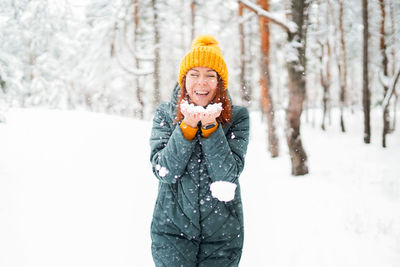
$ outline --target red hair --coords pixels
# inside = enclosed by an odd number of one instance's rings
[[[215,96],[211,103],[222,103],[222,110],[220,115],[217,119],[218,122],[223,125],[231,122],[232,114],[232,109],[230,101],[227,93],[227,89],[225,89],[224,83],[221,77],[217,73],[217,81],[218,79],[217,87],[217,91]],[[183,99],[189,102],[189,98],[187,94],[186,85],[186,74],[182,79],[183,89],[182,87],[179,99],[177,103],[177,114],[175,119],[175,123],[180,122],[184,117],[180,110],[180,105]]]

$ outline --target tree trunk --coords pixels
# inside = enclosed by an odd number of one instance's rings
[[[338,62],[338,68],[340,83],[339,81],[340,87],[339,103],[340,109],[340,120],[341,132],[345,132],[344,114],[345,99],[347,87],[347,60],[346,45],[344,37],[343,16],[344,9],[344,5],[343,0],[339,0],[339,20],[340,42],[340,56]]]
[[[183,52],[188,50],[188,48],[186,44],[185,32],[185,28],[184,27],[180,27],[180,36],[181,40],[180,41],[181,45],[181,49]],[[185,11],[186,13],[185,4],[185,0],[181,0],[181,8],[180,12],[184,13]],[[186,21],[184,17],[183,16],[179,16],[181,25],[185,25],[184,24]]]
[[[395,76],[396,66],[396,42],[396,38],[394,38],[395,34],[395,26],[394,11],[393,2],[390,2],[390,9],[391,29],[391,33],[392,39],[391,37],[392,42],[391,47],[392,45],[391,54],[392,61],[391,68],[391,73],[393,77]],[[396,117],[397,112],[396,107],[397,109],[398,95],[396,91],[392,92],[394,93],[395,98],[393,106],[393,117],[392,124],[390,127],[390,133],[391,133],[395,130],[397,115]]]
[[[394,132],[395,128],[396,128],[396,124],[397,116],[396,117],[397,111],[398,95],[398,93],[396,92],[394,92],[395,97],[393,107],[393,120],[392,124],[390,128],[390,133]]]
[[[139,37],[139,5],[138,0],[133,0],[134,10],[134,43],[134,49],[135,65],[136,69],[140,69],[139,58],[138,60],[137,53],[138,49],[137,48],[137,41]],[[143,90],[141,87],[140,81],[138,76],[136,76],[135,79],[136,93],[136,97],[138,102],[140,106],[138,110],[135,112],[135,116],[141,119],[145,118],[144,117],[144,107],[143,94]]]
[[[194,40],[195,36],[195,16],[196,4],[196,0],[191,0],[190,9],[191,7],[191,40]]]
[[[246,63],[245,42],[245,38],[243,20],[243,13],[244,7],[240,2],[238,3],[239,7],[238,11],[239,27],[239,32],[240,54],[240,89],[242,101],[243,106],[249,106],[250,102],[250,96],[247,89],[246,74]]]
[[[387,80],[388,74],[388,58],[386,54],[385,33],[385,18],[386,20],[385,5],[384,0],[379,0],[380,6],[381,15],[380,36],[380,50],[382,57],[382,62],[383,74],[385,78],[385,80]],[[389,132],[390,130],[389,109],[389,105],[388,105],[384,107],[383,112],[383,123],[382,142],[382,146],[386,148],[386,136]],[[385,98],[387,93],[388,93],[388,86],[384,82],[383,86],[384,92],[383,99]]]
[[[323,90],[322,104],[323,110],[322,118],[321,127],[322,130],[326,130],[325,123],[326,118],[327,114],[327,105],[328,101],[329,87],[327,79],[328,78],[324,76],[323,71],[323,65],[321,67],[320,73],[321,83]],[[322,55],[321,58],[321,64],[323,64],[322,60]],[[323,50],[323,47],[321,47],[321,50]]]
[[[383,101],[383,109],[384,109],[388,108],[390,101],[392,95],[395,95],[396,98],[394,103],[395,107],[396,107],[398,95],[395,90],[400,77],[400,66],[397,71],[396,69],[395,75],[392,77],[392,81],[390,82],[390,86],[386,95]],[[396,113],[396,108],[395,111]]]
[[[253,61],[253,57],[251,54],[250,48],[254,46],[253,41],[254,41],[252,37],[254,32],[252,24],[254,23],[250,22],[245,24],[245,37],[247,34],[248,38],[245,38],[245,47],[249,48],[245,51],[245,60],[246,72],[245,70],[246,75],[245,77],[246,91],[248,95],[249,101],[249,106],[251,105],[252,97],[252,85],[253,87],[252,80],[253,80],[251,75],[253,74],[254,70]],[[256,19],[255,17],[254,20]]]
[[[270,79],[269,64],[270,60],[269,56],[270,48],[269,25],[269,21],[266,17],[259,16],[259,20],[261,43],[260,81],[261,91],[261,96],[262,110],[264,114],[267,118],[268,130],[268,147],[272,157],[277,157],[279,154],[279,148],[278,139],[276,135],[276,131],[274,119],[274,114],[273,103],[270,91]],[[265,10],[269,11],[269,0],[258,0],[258,4]]]
[[[391,37],[392,35],[391,42],[392,40],[391,49],[392,47],[391,52],[392,63],[391,72],[392,76],[396,75],[395,74],[396,68],[396,38],[394,38],[395,36],[395,25],[394,10],[393,3],[391,0],[390,5],[390,11],[391,29]]]
[[[159,76],[160,54],[159,49],[160,51],[160,44],[159,25],[160,25],[159,21],[157,5],[157,1],[156,0],[152,0],[153,16],[154,39],[154,71],[153,75],[154,79],[153,104],[154,111],[160,102]]]
[[[368,27],[368,0],[362,0],[363,27],[363,101],[364,123],[364,142],[369,145],[371,137],[370,120],[370,94],[368,78],[368,39],[369,32]]]
[[[291,44],[296,41],[298,43],[292,48],[297,50],[298,60],[287,62],[288,73],[289,101],[286,113],[287,126],[286,131],[286,136],[292,163],[292,174],[297,176],[300,175],[304,175],[308,173],[307,156],[302,144],[300,133],[300,128],[301,116],[306,87],[305,74],[306,57],[305,56],[305,39],[306,39],[304,26],[306,21],[307,1],[305,0],[291,0],[291,11],[292,21],[297,24],[297,31],[293,33],[288,32],[288,43]]]
[[[323,43],[319,42],[318,43],[320,47],[320,53],[318,57],[320,62],[320,66],[319,68],[320,76],[319,74],[320,79],[320,83],[322,87],[323,91],[322,100],[322,116],[321,129],[324,130],[325,130],[325,120],[327,108],[326,107],[327,99],[326,94],[327,90],[327,86],[326,81],[324,75],[324,70],[323,72],[324,66],[323,62],[324,56],[324,47]]]
[[[330,45],[328,37],[327,36],[326,42],[325,44],[321,43],[320,42],[321,50],[320,61],[321,65],[320,74],[320,79],[321,85],[323,89],[323,96],[322,100],[323,112],[322,116],[321,129],[324,130],[326,129],[325,122],[327,115],[328,110],[329,92],[331,80],[330,77],[331,77],[330,68],[330,60],[331,54],[330,50]],[[327,60],[328,61],[324,62],[325,48],[325,46],[327,51],[326,54]],[[324,63],[326,63],[325,66],[325,73],[324,70]]]

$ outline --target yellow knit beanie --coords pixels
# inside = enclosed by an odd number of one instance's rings
[[[189,52],[182,60],[180,64],[179,74],[178,81],[181,88],[183,88],[182,79],[191,68],[201,66],[210,68],[215,70],[219,74],[222,79],[224,83],[224,88],[227,89],[228,83],[228,72],[226,64],[224,60],[220,49],[216,40],[213,36],[209,35],[200,35],[193,41],[191,50]]]

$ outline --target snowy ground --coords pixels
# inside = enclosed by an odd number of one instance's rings
[[[6,113],[7,123],[0,123],[0,267],[25,266],[33,267],[92,266],[153,266],[150,249],[149,229],[157,188],[157,180],[152,174],[149,161],[149,146],[150,122],[77,111],[61,111],[41,109],[13,109]],[[400,130],[388,137],[388,149],[380,148],[380,113],[374,110],[372,144],[366,146],[362,141],[362,115],[347,115],[348,134],[341,134],[336,122],[324,132],[305,123],[302,131],[304,145],[309,156],[310,176],[292,177],[281,125],[278,130],[281,140],[281,157],[272,160],[266,152],[265,125],[260,123],[259,113],[252,114],[252,131],[245,170],[240,178],[245,216],[245,245],[241,263],[242,267],[266,266],[283,267],[400,267]]]

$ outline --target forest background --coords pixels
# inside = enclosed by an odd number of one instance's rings
[[[107,1],[103,0],[83,1],[61,0],[57,1],[21,0],[7,0],[0,3],[0,114],[11,107],[29,107],[44,106],[60,109],[82,109],[150,120],[157,104],[168,99],[177,80],[178,67],[181,59],[190,48],[191,42],[196,35],[204,33],[213,34],[218,39],[229,69],[229,91],[234,103],[246,106],[252,111],[261,110],[268,132],[268,149],[272,157],[278,157],[279,151],[275,113],[281,110],[286,113],[286,138],[291,158],[293,175],[308,174],[307,153],[301,142],[301,116],[305,113],[306,120],[318,125],[323,130],[332,123],[331,110],[340,110],[340,127],[342,132],[346,132],[346,117],[360,109],[364,114],[364,132],[359,134],[366,144],[371,142],[370,118],[371,108],[382,110],[382,132],[379,137],[383,147],[387,146],[385,136],[395,130],[398,93],[396,89],[399,72],[400,2],[393,0],[313,0],[203,1],[199,0],[153,1],[127,0]],[[317,121],[314,110],[322,110],[322,118]]]
[[[149,231],[158,184],[151,170],[148,141],[154,109],[162,101],[168,101],[176,83],[180,60],[190,48],[193,38],[199,34],[212,34],[218,40],[229,70],[229,93],[234,103],[248,107],[251,121],[250,141],[244,170],[240,178],[245,219],[245,244],[240,266],[383,267],[400,266],[400,164],[400,134],[397,128],[400,66],[400,2],[396,0],[177,0],[171,1],[149,0],[1,0],[0,5],[0,252],[0,266],[138,266],[153,266]]]

